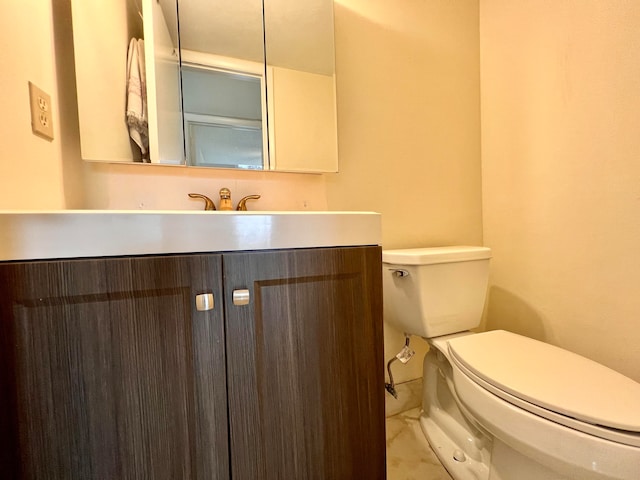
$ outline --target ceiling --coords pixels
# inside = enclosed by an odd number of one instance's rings
[[[181,48],[185,49],[254,61],[262,62],[265,54],[263,43],[266,38],[266,61],[271,65],[330,75],[334,73],[334,55],[333,0],[264,0],[265,26],[266,34],[263,35],[262,10],[262,0],[178,0]],[[175,17],[175,0],[159,0],[167,18]],[[171,33],[175,35],[175,22],[167,22]]]

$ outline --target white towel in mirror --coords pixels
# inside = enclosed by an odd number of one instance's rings
[[[127,59],[127,88],[126,111],[126,121],[129,128],[129,134],[132,139],[140,148],[144,161],[148,161],[148,150],[149,146],[148,137],[148,118],[146,84],[145,58],[144,51],[144,43],[143,39],[132,38],[129,45]]]

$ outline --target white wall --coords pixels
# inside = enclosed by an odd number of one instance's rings
[[[640,2],[624,0],[566,0],[531,2],[504,0],[481,0],[482,163],[485,243],[493,249],[491,289],[486,322],[487,329],[503,328],[539,338],[594,359],[640,381],[640,214]]]

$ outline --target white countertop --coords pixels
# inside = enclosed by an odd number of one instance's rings
[[[332,246],[381,245],[381,215],[373,212],[265,212],[144,211],[82,210],[32,211],[0,211],[0,261],[180,253],[325,247]]]

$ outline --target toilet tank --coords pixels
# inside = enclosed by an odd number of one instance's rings
[[[486,296],[491,250],[486,247],[460,246],[390,250],[383,250],[382,256],[383,266],[383,287],[385,320],[403,332],[428,338],[464,331],[476,327],[480,324]]]

